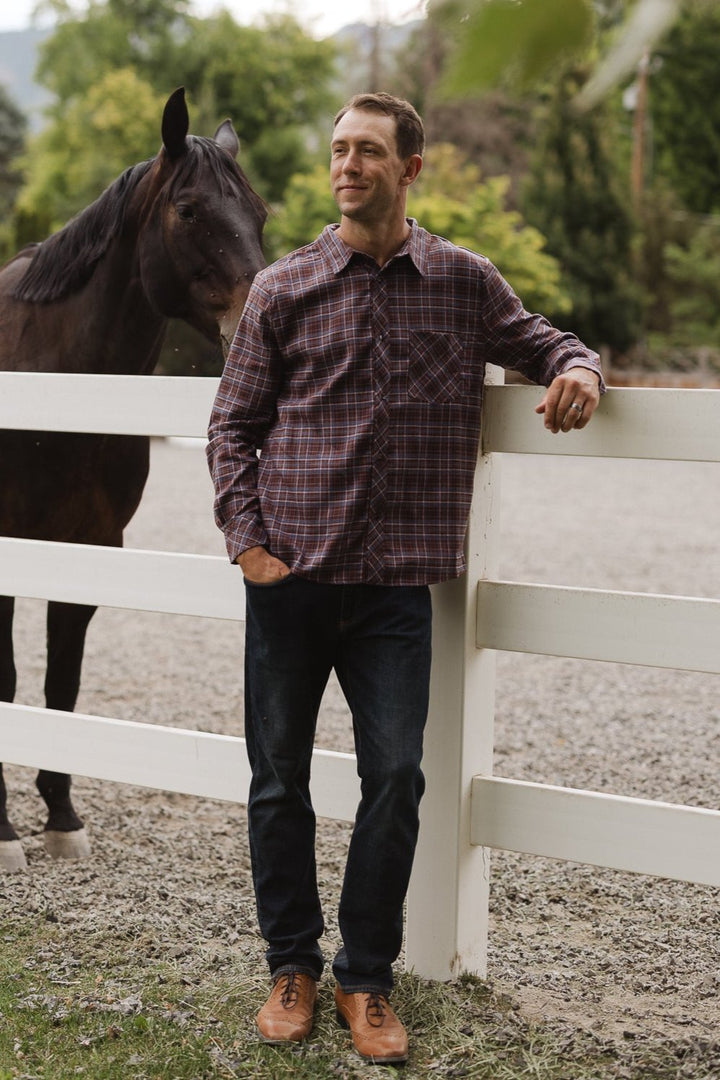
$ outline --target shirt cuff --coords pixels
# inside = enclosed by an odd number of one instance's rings
[[[239,521],[229,525],[224,531],[227,551],[230,561],[235,563],[239,555],[250,548],[258,546],[269,548],[269,539],[266,531],[262,524],[255,522]]]

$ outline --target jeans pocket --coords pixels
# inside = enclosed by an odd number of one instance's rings
[[[295,576],[292,572],[283,577],[270,582],[255,582],[243,576],[244,585],[252,589],[259,589],[263,590],[279,588],[291,582],[291,580],[295,580]]]

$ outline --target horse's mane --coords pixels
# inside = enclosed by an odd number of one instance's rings
[[[153,161],[146,161],[128,168],[90,205],[80,212],[60,230],[38,245],[28,268],[13,291],[14,299],[32,302],[50,302],[77,291],[89,280],[97,264],[120,229],[129,197],[148,170]]]
[[[130,197],[155,160],[151,159],[128,168],[90,205],[80,212],[61,229],[37,246],[29,266],[13,291],[13,297],[18,300],[39,303],[56,301],[77,291],[87,283],[111,242],[120,232]],[[189,135],[186,141],[187,151],[181,158],[171,184],[164,197],[169,199],[177,185],[188,183],[203,164],[209,165],[222,194],[235,194],[239,187],[259,213],[265,213],[265,204],[254,191],[237,163],[211,139]]]

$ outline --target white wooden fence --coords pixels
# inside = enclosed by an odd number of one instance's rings
[[[703,883],[720,884],[720,812],[517,781],[492,775],[495,655],[497,649],[714,672],[720,671],[720,601],[497,581],[498,460],[493,451],[720,462],[720,396],[714,390],[610,390],[588,429],[560,439],[547,433],[531,412],[541,390],[498,385],[503,373],[491,369],[468,541],[468,575],[434,589],[434,666],[424,768],[428,779],[420,841],[408,903],[406,964],[422,975],[443,980],[464,971],[485,973],[490,848],[502,848]],[[245,801],[250,780],[242,739],[212,734],[0,703],[0,760],[218,799]],[[221,557],[108,549],[0,538],[0,594],[239,620],[243,615],[242,576]],[[0,373],[0,427],[203,437],[217,382],[211,379]],[[313,796],[318,814],[343,820],[353,819],[359,791],[353,755],[317,750],[313,762]]]

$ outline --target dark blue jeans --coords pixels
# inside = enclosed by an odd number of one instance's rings
[[[291,576],[266,587],[246,582],[245,725],[252,777],[248,807],[250,847],[260,930],[268,944],[267,957],[272,974],[294,968],[319,977],[324,965],[319,943],[324,927],[316,879],[315,818],[309,791],[311,760],[319,705],[331,670],[335,670],[352,713],[361,795],[349,848],[339,908],[339,924],[343,945],[332,964],[336,979],[345,992],[364,990],[388,993],[393,984],[392,965],[401,950],[404,905],[418,833],[418,810],[424,787],[421,763],[423,732],[427,716],[431,650],[431,612],[429,588],[322,584]]]

